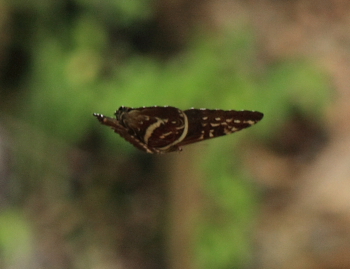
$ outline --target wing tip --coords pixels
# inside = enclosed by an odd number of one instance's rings
[[[263,113],[256,111],[255,112],[257,116],[257,121],[259,121],[263,119],[264,115]]]

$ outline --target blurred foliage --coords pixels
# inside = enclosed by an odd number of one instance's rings
[[[239,268],[250,260],[250,232],[257,204],[246,172],[242,169],[239,158],[240,150],[238,146],[248,136],[264,140],[286,120],[291,104],[296,105],[307,114],[315,115],[319,119],[329,101],[327,77],[310,62],[293,59],[267,65],[261,64],[257,59],[258,50],[254,40],[254,33],[249,27],[220,36],[194,36],[185,50],[166,60],[134,50],[128,39],[119,35],[113,44],[111,29],[115,28],[126,29],[152,17],[152,1],[86,1],[81,0],[65,2],[27,1],[7,1],[12,10],[29,18],[21,34],[29,39],[16,42],[30,54],[30,65],[22,91],[17,95],[12,111],[7,111],[31,126],[42,131],[48,136],[63,140],[70,144],[79,144],[92,129],[103,137],[104,149],[114,154],[127,153],[136,150],[112,132],[100,126],[92,116],[93,111],[111,115],[121,105],[134,107],[160,105],[170,105],[185,109],[191,107],[258,110],[265,114],[263,121],[247,132],[239,133],[230,138],[224,138],[208,143],[197,168],[205,171],[206,183],[204,192],[210,200],[198,226],[196,259],[200,268]],[[40,139],[32,140],[32,147],[39,150],[46,144]],[[0,237],[1,243],[6,239],[1,232]]]
[[[17,209],[12,209],[10,210],[2,211],[0,215],[0,238],[1,260],[0,264],[2,268],[19,268],[27,266],[23,262],[28,255],[32,254],[31,245],[32,243],[31,232],[32,234],[31,227],[28,227],[28,223],[21,212]]]

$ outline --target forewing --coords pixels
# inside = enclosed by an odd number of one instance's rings
[[[257,123],[263,118],[263,114],[259,112],[253,111],[220,110],[198,109],[190,109],[184,111],[188,118],[188,131],[187,135],[183,141],[177,145],[180,146],[205,140],[230,134],[241,130],[249,127]]]

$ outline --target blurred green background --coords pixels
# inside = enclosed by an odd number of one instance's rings
[[[276,53],[264,46],[253,13],[254,1],[245,5],[238,1],[164,1],[160,0],[108,1],[76,0],[44,1],[2,0],[0,4],[0,167],[1,187],[0,198],[0,268],[197,268],[201,269],[264,268],[256,257],[255,233],[266,189],[257,180],[262,147],[282,155],[301,154],[299,148],[312,143],[301,144],[291,134],[300,126],[316,125],[310,139],[317,144],[323,144],[325,135],[321,128],[327,108],[331,103],[330,80],[325,69],[305,53]],[[195,107],[261,111],[266,115],[258,125],[233,135],[185,147],[183,152],[156,156],[140,152],[109,129],[100,125],[91,114],[96,112],[111,116],[122,105],[134,107],[160,105],[169,105],[184,109]],[[296,134],[308,136],[307,130]]]

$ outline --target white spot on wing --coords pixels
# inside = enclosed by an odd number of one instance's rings
[[[215,117],[216,122],[217,121],[221,121],[221,117]]]
[[[226,135],[231,133],[231,131],[230,130],[225,128],[224,131],[224,132]]]
[[[209,124],[213,127],[216,127],[220,125],[220,123],[211,123]]]
[[[151,136],[154,130],[158,128],[160,125],[164,123],[163,120],[157,117],[156,118],[157,121],[149,126],[146,131],[144,137],[144,141],[147,145],[148,140]]]
[[[208,119],[207,115],[206,117],[202,117],[203,120],[207,120]]]
[[[251,120],[246,120],[248,121],[244,121],[244,123],[247,123],[251,125],[255,124],[255,122]]]
[[[213,135],[214,130],[210,130],[209,135],[210,138],[214,137],[214,133]]]

